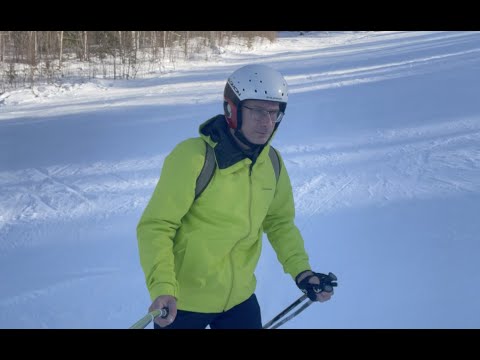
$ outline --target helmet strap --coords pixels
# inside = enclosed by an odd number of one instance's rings
[[[237,125],[235,129],[234,130],[234,134],[237,139],[242,143],[247,146],[251,149],[253,149],[259,146],[258,144],[255,144],[251,142],[246,138],[241,130],[243,123],[242,125],[243,120],[242,107],[242,103],[241,101],[238,105],[237,110]]]

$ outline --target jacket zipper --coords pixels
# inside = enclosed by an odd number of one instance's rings
[[[249,227],[247,235],[237,242],[232,249],[230,253],[231,274],[232,274],[231,286],[229,294],[226,303],[224,307],[224,311],[226,311],[228,303],[229,303],[234,284],[234,277],[233,256],[232,258],[233,251],[238,243],[247,238],[250,236],[252,225],[251,215],[252,199],[252,176],[251,178],[253,166],[254,164],[252,163],[249,168],[249,194],[248,213]]]

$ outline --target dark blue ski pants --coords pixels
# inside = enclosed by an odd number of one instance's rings
[[[228,311],[220,313],[202,313],[180,310],[177,311],[177,315],[173,323],[163,328],[154,323],[154,329],[205,329],[209,325],[211,329],[262,329],[260,306],[254,293],[250,298],[228,310]]]

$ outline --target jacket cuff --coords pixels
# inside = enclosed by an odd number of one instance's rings
[[[310,266],[308,262],[303,262],[299,264],[290,268],[288,272],[291,276],[294,281],[296,282],[296,280],[297,276],[306,271],[312,271]]]
[[[310,272],[315,273],[311,270],[305,270],[301,272],[295,277],[295,281],[298,286],[299,281],[298,280],[303,274],[307,272]]]

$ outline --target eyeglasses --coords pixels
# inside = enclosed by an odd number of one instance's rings
[[[253,116],[254,120],[255,120],[259,122],[267,117],[271,122],[276,123],[280,122],[282,119],[284,114],[282,111],[278,110],[273,110],[269,111],[264,109],[258,108],[253,108],[243,105],[242,107],[252,111]]]

